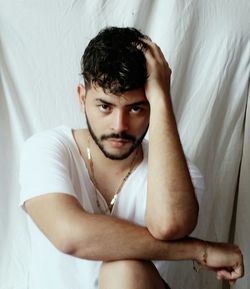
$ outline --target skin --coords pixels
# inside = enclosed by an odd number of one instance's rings
[[[78,91],[81,108],[86,114],[96,136],[100,139],[102,135],[124,132],[137,138],[143,135],[149,123],[148,201],[145,214],[146,228],[113,216],[90,214],[84,211],[82,207],[76,199],[68,195],[60,193],[50,193],[26,201],[25,206],[27,211],[38,226],[53,244],[64,253],[84,259],[99,260],[105,261],[100,276],[101,288],[117,288],[117,283],[107,285],[107,275],[114,270],[121,272],[117,262],[123,262],[124,268],[134,268],[136,273],[141,274],[144,281],[150,271],[152,275],[151,282],[158,285],[153,288],[163,288],[158,272],[154,274],[152,264],[142,263],[146,260],[195,260],[205,267],[216,272],[218,279],[225,279],[233,283],[244,274],[243,258],[240,250],[236,245],[210,242],[207,251],[207,259],[205,264],[203,259],[204,249],[204,242],[198,239],[186,237],[196,225],[198,210],[198,206],[177,131],[170,98],[170,79],[171,71],[161,51],[157,45],[148,41],[149,47],[145,54],[149,77],[144,89],[127,92],[121,97],[104,93],[100,88],[94,86],[86,92],[84,87],[79,84]],[[123,178],[130,168],[131,161],[135,155],[136,149],[126,158],[119,160],[108,159],[90,136],[88,130],[76,130],[74,136],[79,150],[87,165],[86,147],[90,144],[95,170],[95,178],[99,189],[108,203],[112,198]],[[133,143],[119,139],[110,139],[102,142],[104,149],[112,155],[121,156],[130,149]],[[125,283],[124,288],[129,288],[136,279],[136,274],[126,271]],[[143,160],[142,150],[139,145],[135,167]],[[115,282],[123,275],[117,274]],[[135,260],[129,266],[127,260]],[[144,283],[140,288],[146,288]],[[46,214],[42,213],[46,207]]]
[[[154,44],[148,41],[149,48],[145,55],[147,62],[147,69],[149,73],[149,78],[145,86],[145,93],[150,105],[149,148],[148,173],[148,183],[146,217],[147,226],[154,237],[161,239],[178,239],[184,237],[193,231],[196,225],[198,213],[198,205],[182,148],[179,137],[171,103],[170,92],[170,81],[171,71],[160,49]]]
[[[92,129],[99,140],[104,135],[109,135],[112,133],[117,133],[125,132],[137,139],[144,135],[147,129],[149,120],[150,108],[143,89],[136,90],[125,93],[121,98],[114,95],[105,94],[101,88],[94,87],[86,93],[84,86],[79,86],[78,91],[80,99],[81,108],[85,112]],[[124,177],[130,169],[131,163],[137,153],[134,170],[143,158],[141,146],[137,147],[128,157],[122,160],[113,160],[104,156],[103,152],[98,147],[89,134],[88,130],[74,131],[75,138],[82,156],[83,157],[91,175],[86,153],[86,148],[88,145],[91,149],[91,153],[94,164],[95,176],[97,187],[109,204],[122,181]],[[119,157],[127,153],[133,145],[133,142],[121,139],[116,139],[112,138],[101,142],[106,152],[117,157]],[[88,139],[90,143],[88,144]]]

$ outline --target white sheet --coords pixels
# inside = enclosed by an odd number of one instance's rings
[[[246,267],[250,268],[250,254],[248,248],[250,241],[250,230],[248,222],[250,215],[248,208],[249,201],[249,168],[250,164],[249,129],[250,112],[248,100],[249,96],[250,54],[250,2],[246,0],[232,1],[177,0],[173,1],[161,0],[87,0],[83,1],[57,0],[53,1],[15,0],[0,0],[0,67],[1,71],[0,92],[0,170],[1,174],[0,187],[0,289],[27,289],[29,247],[27,231],[22,212],[17,206],[19,187],[17,177],[20,147],[26,138],[37,131],[62,124],[77,127],[85,125],[77,102],[76,91],[80,71],[79,60],[88,41],[102,28],[108,25],[123,26],[135,26],[147,34],[160,45],[173,70],[172,87],[172,98],[183,146],[188,157],[195,162],[204,174],[207,186],[200,212],[200,222],[195,234],[212,240],[227,241],[230,236],[241,245],[245,256]],[[199,274],[193,273],[191,262],[173,263],[168,273],[170,285],[175,289],[201,289],[222,288],[222,283],[216,280],[214,274],[203,272]],[[249,274],[233,288],[245,289],[250,287]],[[235,233],[231,216],[236,215]],[[240,178],[239,190],[237,190],[238,175]]]

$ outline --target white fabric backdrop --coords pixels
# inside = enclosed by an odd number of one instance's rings
[[[28,0],[0,0],[0,67],[1,71],[0,90],[0,213],[0,289],[27,289],[29,250],[29,238],[23,212],[18,207],[18,172],[19,154],[23,141],[32,134],[40,130],[64,124],[74,127],[80,127],[85,124],[79,108],[76,93],[76,86],[79,80],[80,58],[87,43],[100,29],[108,25],[121,26],[135,26],[147,34],[160,45],[173,70],[172,85],[172,98],[182,142],[187,156],[196,163],[204,175],[207,187],[200,210],[200,221],[195,233],[210,240],[221,241],[234,240],[241,245],[245,256],[246,276],[233,288],[242,289],[250,288],[249,268],[250,264],[250,254],[248,248],[250,241],[250,229],[248,220],[250,216],[249,205],[250,133],[249,85],[250,65],[250,2],[246,0],[206,0],[87,0],[83,1],[71,0],[40,1]],[[205,272],[197,274],[193,272],[191,262],[173,262],[168,273],[169,282],[173,289],[199,289],[230,288],[225,284],[217,281],[213,273]]]

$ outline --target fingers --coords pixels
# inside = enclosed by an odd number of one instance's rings
[[[234,285],[235,284],[237,280],[235,279],[236,280],[231,280],[225,279],[227,280],[228,280],[228,281],[230,285]],[[219,277],[217,276],[218,281],[219,280],[222,280],[226,278]]]
[[[150,42],[148,51],[151,53],[154,58],[162,60],[163,58],[165,61],[165,58],[160,48],[156,43]]]
[[[154,43],[149,40],[143,40],[148,48],[144,50],[144,54],[146,59],[146,64],[148,77],[145,86],[145,94],[149,102],[157,96],[161,95],[165,99],[170,96],[170,87],[171,71],[167,62],[160,48]]]
[[[144,54],[146,59],[148,72],[149,74],[154,73],[160,74],[164,77],[168,77],[164,81],[169,82],[171,75],[172,72],[167,61],[166,60],[163,53],[160,48],[157,44],[149,40],[144,40],[144,41],[147,45],[148,48],[144,51]]]
[[[222,280],[224,279],[229,281],[230,285],[233,285],[236,281],[238,278],[242,277],[244,273],[243,271],[243,267],[239,267],[238,270],[229,271],[231,270],[229,269],[224,269],[218,270],[216,275],[218,280]]]
[[[168,65],[168,64],[162,51],[159,46],[155,43],[149,40],[145,40],[143,41],[147,44],[148,48],[145,52],[145,56],[147,60],[147,61],[156,60],[158,62],[163,62]]]

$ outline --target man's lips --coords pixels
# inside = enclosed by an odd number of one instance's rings
[[[117,147],[121,147],[131,142],[130,140],[120,139],[114,138],[110,138],[106,140],[112,144],[110,145]]]

